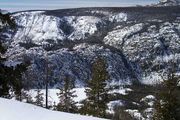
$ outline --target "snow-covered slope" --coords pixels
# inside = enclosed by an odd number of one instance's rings
[[[49,16],[41,15],[42,12],[40,11],[36,12],[25,12],[13,15],[16,20],[16,23],[17,21],[19,27],[21,27],[21,29],[19,29],[14,37],[15,40],[16,38],[16,42],[20,41],[29,40],[29,39],[33,41],[34,43],[39,44],[43,44],[43,42],[46,42],[42,40],[46,39],[54,39],[52,40],[64,39],[63,30],[62,32],[59,28],[60,19],[58,18]]]
[[[61,85],[61,82],[65,75],[71,76],[77,86],[84,86],[87,80],[89,80],[91,76],[91,64],[97,56],[102,56],[107,61],[110,78],[109,83],[115,85],[127,85],[137,82],[148,84],[155,84],[160,78],[159,73],[163,72],[166,68],[167,63],[173,59],[179,65],[180,53],[180,44],[179,40],[180,36],[180,6],[170,6],[166,7],[139,7],[117,8],[92,8],[70,9],[61,10],[39,11],[29,11],[13,13],[12,16],[15,20],[17,24],[17,28],[12,35],[8,32],[2,33],[6,35],[6,42],[9,46],[6,54],[9,59],[5,64],[14,65],[22,61],[31,60],[32,64],[29,68],[25,75],[25,80],[28,80],[28,84],[32,87],[44,87],[45,67],[48,62],[51,73],[50,77],[51,81],[51,87],[57,87]]]
[[[59,112],[49,110],[39,107],[30,104],[24,103],[23,103],[13,100],[11,100],[0,98],[0,111],[1,115],[0,116],[0,120],[106,120],[104,119],[99,118],[84,116],[67,113],[61,112]]]
[[[97,24],[103,24],[100,18],[99,18],[92,16],[68,16],[60,17],[45,15],[43,11],[38,11],[36,12],[24,12],[13,15],[19,27],[20,27],[17,33],[15,34],[14,39],[16,39],[16,43],[18,41],[30,40],[29,39],[33,41],[33,43],[42,45],[46,43],[46,40],[52,40],[51,42],[57,43],[60,41],[67,39],[74,40],[78,40],[87,38],[87,36],[94,34],[98,29],[96,25]]]
[[[155,5],[160,6],[175,6],[180,5],[180,0],[159,0],[161,1],[157,4]]]

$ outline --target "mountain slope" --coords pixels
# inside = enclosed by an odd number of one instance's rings
[[[89,8],[71,9],[42,11],[28,11],[13,13],[12,16],[15,20],[18,26],[16,31],[12,34],[4,33],[9,48],[6,54],[9,59],[6,64],[11,65],[27,60],[31,60],[32,64],[25,75],[25,79],[30,81],[32,87],[37,86],[44,87],[45,71],[45,67],[47,63],[52,72],[50,73],[51,79],[50,87],[55,87],[61,84],[61,82],[65,75],[69,75],[74,79],[76,86],[84,86],[87,80],[90,80],[91,72],[90,66],[96,56],[103,56],[107,61],[109,74],[111,78],[108,82],[112,85],[127,85],[135,83],[155,84],[159,81],[160,77],[159,73],[163,72],[167,68],[168,62],[174,60],[179,66],[180,50],[180,44],[179,40],[180,36],[180,6],[169,6],[167,7],[141,7],[107,8]],[[37,77],[39,79],[32,79]]]
[[[180,5],[180,1],[178,0],[160,0],[160,2],[156,5],[159,6],[175,6]]]
[[[43,120],[41,119],[48,120],[60,120],[58,119],[67,120],[106,120],[104,119],[97,118],[93,117],[90,117],[78,115],[68,113],[60,112],[53,111],[49,110],[39,107],[29,104],[20,102],[13,100],[11,100],[0,98],[0,111],[2,114],[0,115],[0,119],[3,120]]]

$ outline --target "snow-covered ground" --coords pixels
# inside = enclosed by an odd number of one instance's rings
[[[85,100],[87,97],[85,91],[86,88],[82,87],[83,88],[75,88],[72,90],[76,92],[73,94],[78,96],[72,99],[76,102],[78,103],[76,104],[79,108],[81,105],[81,101]],[[49,89],[48,92],[48,102],[49,106],[57,105],[59,102],[60,101],[57,95],[58,92],[59,94],[59,89]],[[114,112],[114,108],[116,105],[119,106],[123,106],[123,101],[121,100],[113,100],[115,101],[110,101],[107,105],[108,107],[107,112],[111,114],[115,113]],[[120,89],[115,89],[111,91],[109,91],[109,94],[118,94],[127,95],[128,93],[129,92],[133,90],[129,88],[125,88],[121,87]],[[37,95],[37,91],[35,89],[31,89],[33,90],[28,91],[28,93],[32,98],[34,102],[36,100],[35,96]],[[43,103],[45,106],[45,91],[46,93],[45,89],[41,89],[41,93],[43,93],[44,103]]]
[[[60,112],[53,111],[49,110],[39,107],[30,104],[24,103],[23,103],[13,100],[11,100],[0,98],[0,111],[1,115],[0,116],[0,120],[102,120],[104,119],[92,117],[86,116],[77,115],[68,113]]]
[[[83,87],[81,88],[75,88],[72,90],[76,92],[73,94],[78,96],[76,97],[73,98],[73,99],[76,103],[77,101],[77,106],[80,106],[81,105],[81,101],[85,100],[87,97],[85,92],[85,88]],[[49,105],[52,106],[55,104],[58,104],[60,100],[59,99],[57,95],[57,93],[61,92],[57,89],[50,89],[48,90],[48,94],[49,98],[48,96]],[[115,89],[111,91],[109,91],[109,94],[118,94],[127,95],[129,92],[134,91],[132,89],[128,88],[123,88],[123,87],[119,89]],[[115,101],[111,101],[107,104],[109,109],[110,110],[113,110],[113,107],[118,104],[118,105],[122,105],[123,104],[121,100],[117,100]],[[32,98],[34,102],[35,100],[35,96],[37,95],[37,91],[35,89],[31,89],[33,90],[28,91],[28,93]],[[41,93],[43,93],[43,95],[44,99],[45,100],[45,91],[46,93],[45,89],[41,89]],[[45,104],[45,102],[46,101],[44,101],[44,106]],[[114,111],[111,111],[112,112]]]
[[[129,88],[124,88],[122,87],[118,89],[114,89],[110,91],[109,90],[109,94],[116,94],[114,93],[119,94],[126,95],[130,92],[133,91],[133,90]]]
[[[61,92],[58,90],[60,89],[50,89],[48,90],[48,94],[49,98],[48,96],[49,105],[53,106],[55,102],[55,104],[58,104],[60,100],[59,99],[57,95],[57,93]],[[79,105],[80,105],[80,102],[85,99],[86,99],[86,97],[85,88],[75,88],[72,90],[76,92],[74,94],[78,96],[74,98],[74,101],[79,103],[76,104]],[[31,90],[27,93],[32,96],[33,100],[35,100],[35,98],[33,98],[37,95],[37,91],[34,89]],[[46,93],[45,89],[42,89],[41,92],[42,93],[44,94],[44,101],[45,99],[45,91]],[[44,102],[45,105],[45,101]]]

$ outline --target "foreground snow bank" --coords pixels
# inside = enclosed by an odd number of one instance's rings
[[[84,116],[67,113],[62,112],[58,112],[49,110],[39,107],[29,104],[20,102],[13,100],[11,100],[0,98],[0,111],[1,115],[0,116],[0,120],[104,120],[100,118],[99,118]]]

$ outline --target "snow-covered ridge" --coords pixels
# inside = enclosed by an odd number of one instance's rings
[[[158,3],[154,6],[176,6],[180,5],[180,1],[178,0],[160,0],[159,3]]]
[[[168,62],[172,60],[172,56],[176,56],[175,60],[179,65],[180,47],[179,41],[180,35],[180,23],[179,19],[180,15],[179,7],[154,7],[134,7],[130,8],[90,8],[65,10],[45,11],[21,12],[12,14],[12,16],[15,20],[18,26],[14,34],[4,33],[13,38],[7,39],[9,46],[6,54],[9,59],[6,63],[11,65],[27,59],[33,61],[27,72],[35,76],[38,76],[38,80],[31,86],[36,86],[40,84],[40,88],[44,86],[43,78],[44,78],[43,67],[47,57],[52,69],[51,87],[57,87],[62,80],[64,75],[68,75],[75,79],[76,86],[83,86],[86,81],[90,79],[91,75],[91,69],[90,69],[92,61],[99,55],[104,57],[107,61],[108,67],[107,69],[111,77],[109,85],[126,85],[132,84],[132,79],[145,84],[156,84],[160,80],[159,72],[165,69]],[[161,64],[161,69],[157,66]]]
[[[121,28],[123,29],[118,29],[108,33],[108,35],[103,39],[105,40],[103,40],[105,44],[108,44],[112,46],[116,46],[118,47],[122,46],[122,44],[126,41],[124,41],[126,37],[127,37],[135,33],[136,32],[140,31],[143,27],[143,26],[142,22],[141,24],[137,24],[130,27],[129,26],[127,27]]]
[[[16,22],[19,27],[19,28],[16,33],[14,37],[14,39],[17,41],[15,42],[19,41],[21,42],[30,40],[35,43],[37,44],[41,44],[43,43],[45,39],[51,39],[55,40],[60,39],[62,39],[66,36],[63,36],[63,33],[59,28],[60,19],[55,17],[50,16],[42,15],[43,12],[25,12],[21,13],[18,13],[13,15],[13,17],[16,21]]]
[[[39,45],[46,44],[47,40],[51,40],[55,43],[59,43],[58,42],[66,39],[73,40],[78,40],[87,38],[89,35],[93,35],[98,29],[97,25],[99,24],[103,24],[103,22],[99,18],[91,16],[68,16],[60,17],[50,16],[43,14],[43,11],[39,11],[37,12],[27,12],[17,13],[13,15],[13,17],[16,21],[16,22],[19,27],[14,37],[13,38],[17,41],[15,42],[19,41],[21,42],[30,40],[34,43]]]
[[[29,104],[25,103],[23,103],[13,100],[11,100],[0,98],[0,114],[1,112],[0,119],[3,120],[61,120],[59,119],[66,120],[106,120],[104,119],[99,118],[84,116],[67,113],[61,112],[59,112],[49,110]]]

